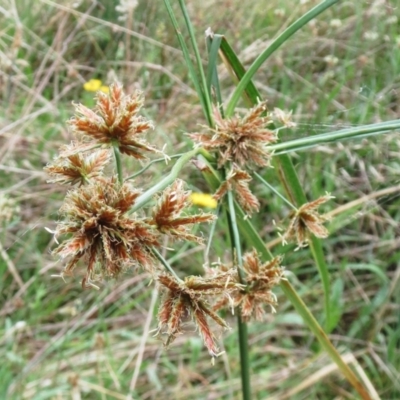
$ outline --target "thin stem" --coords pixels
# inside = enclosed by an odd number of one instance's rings
[[[169,264],[164,258],[158,250],[154,247],[151,250],[156,257],[166,269],[168,271],[173,275],[178,282],[183,282],[178,276]]]
[[[241,371],[242,393],[244,400],[251,400],[250,366],[248,340],[248,334],[247,323],[242,320],[240,310],[237,309],[238,334],[240,357]],[[232,246],[233,257],[237,259],[238,274],[240,282],[244,283],[243,261],[242,259],[240,237],[237,222],[233,194],[230,189],[227,194],[228,202],[228,213]]]
[[[234,204],[233,194],[231,190],[227,191],[228,207],[229,212],[228,214],[230,221],[232,236],[232,246],[235,251],[234,255],[237,259],[238,270],[238,274],[240,279],[240,283],[244,282],[243,270],[242,268],[243,264],[242,260],[241,247],[239,231],[237,225],[236,214]]]
[[[118,143],[114,143],[113,145],[113,149],[115,158],[117,174],[119,183],[122,185],[123,183],[123,178],[122,165],[121,154],[118,145]]]
[[[149,202],[156,193],[164,189],[169,185],[173,183],[177,178],[181,170],[186,163],[197,154],[199,153],[200,149],[196,148],[182,155],[175,164],[171,170],[171,172],[160,181],[152,187],[137,198],[136,202],[129,212],[132,213],[138,210],[144,206],[148,202]]]
[[[159,158],[151,161],[144,167],[140,170],[134,174],[126,178],[126,180],[134,179],[136,177],[140,175],[146,171],[152,165],[159,162],[167,160],[163,157],[163,158]],[[182,154],[178,154],[171,156],[168,157],[171,159],[179,158],[186,153],[180,153]]]
[[[209,259],[208,261],[210,249],[213,241],[213,238],[218,220],[218,217],[220,213],[221,209],[221,204],[218,204],[217,208],[216,213],[217,218],[213,221],[210,229],[208,241],[207,240],[207,245],[205,251],[205,261],[206,259],[209,264]]]
[[[358,139],[370,136],[389,132],[400,128],[400,120],[393,120],[391,121],[383,122],[355,127],[348,128],[332,132],[309,136],[267,146],[267,150],[274,151],[274,155],[279,155],[301,150],[312,148],[323,144],[352,139]]]
[[[266,181],[262,178],[262,176],[257,173],[253,171],[254,176],[256,176],[258,180],[262,183],[267,187],[280,198],[293,209],[297,212],[297,208],[287,199],[281,194],[272,186]]]

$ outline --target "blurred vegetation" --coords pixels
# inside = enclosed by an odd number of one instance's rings
[[[65,190],[49,184],[42,169],[56,153],[59,146],[73,139],[64,122],[73,114],[72,101],[93,105],[93,93],[83,90],[83,84],[94,77],[107,85],[118,78],[129,92],[139,87],[146,95],[146,113],[157,126],[150,138],[172,155],[191,148],[185,132],[196,131],[205,122],[163,3],[155,0],[139,1],[137,7],[123,11],[118,1],[0,0],[0,225],[0,398],[31,399],[124,399],[134,385],[136,399],[232,399],[241,398],[237,336],[233,330],[220,336],[225,352],[213,367],[197,333],[180,336],[167,351],[149,332],[156,327],[157,298],[146,274],[136,270],[115,281],[106,281],[100,291],[81,291],[79,275],[64,281],[51,276],[59,274],[64,266],[50,254],[55,241],[45,228],[54,229]],[[400,154],[398,132],[367,139],[322,147],[292,155],[309,200],[329,191],[337,197],[330,206],[340,211],[329,227],[333,233],[324,243],[331,276],[332,299],[338,324],[330,336],[336,346],[367,377],[382,399],[400,399],[400,293],[399,188]],[[255,84],[270,106],[292,111],[298,127],[282,132],[281,139],[307,136],[350,126],[400,118],[400,9],[395,1],[341,2],[320,16],[282,47],[257,74]],[[253,393],[260,399],[354,399],[351,390],[283,297],[276,314],[249,326]],[[318,2],[314,1],[246,1],[228,0],[199,2],[186,1],[205,58],[204,31],[209,28],[226,36],[245,65],[249,65],[279,31]],[[322,285],[308,252],[298,251],[284,259],[294,285],[316,316],[323,314]],[[267,243],[276,238],[277,229],[286,223],[289,211],[263,187],[257,189],[263,206],[259,217],[253,218]],[[204,247],[187,245],[166,254],[178,269],[199,275],[203,263]],[[159,178],[163,170],[155,164],[136,181],[146,188]],[[184,176],[195,190],[207,190],[195,167],[186,167]],[[214,237],[211,259],[230,259],[222,237]],[[220,73],[224,98],[228,98],[234,87],[222,63]],[[347,203],[359,199],[359,206],[339,213]],[[132,174],[142,166],[135,162],[128,164]],[[279,244],[271,250],[279,255]]]

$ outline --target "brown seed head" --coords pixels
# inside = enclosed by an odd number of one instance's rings
[[[250,190],[249,183],[252,179],[250,174],[245,171],[240,169],[236,166],[234,166],[227,176],[225,181],[221,185],[213,196],[217,200],[221,199],[227,192],[229,190],[233,190],[235,194],[237,200],[245,212],[250,215],[254,212],[258,212],[259,210],[260,204],[258,200],[255,196]]]
[[[152,223],[156,225],[159,231],[176,239],[182,239],[202,243],[202,238],[196,236],[190,233],[189,226],[196,223],[209,222],[215,219],[215,215],[206,213],[200,214],[182,216],[184,209],[190,205],[190,191],[183,190],[184,182],[178,179],[164,191],[153,211]]]
[[[329,194],[321,197],[314,201],[305,204],[300,207],[294,215],[283,237],[284,241],[294,239],[297,241],[298,247],[305,247],[308,243],[310,232],[319,238],[324,238],[328,237],[329,232],[322,224],[329,220],[325,215],[321,215],[317,212],[317,208],[334,197]]]
[[[148,130],[153,128],[152,122],[137,114],[143,105],[143,97],[142,93],[138,91],[131,95],[125,95],[120,84],[115,84],[110,86],[110,92],[106,94],[102,92],[97,92],[97,104],[95,110],[93,111],[81,104],[75,105],[76,112],[76,116],[70,120],[69,124],[75,133],[84,137],[94,144],[109,145],[117,144],[121,153],[126,154],[138,159],[142,159],[146,158],[144,152],[160,152],[141,138]]]
[[[229,306],[231,308],[238,307],[244,321],[248,321],[252,318],[261,321],[265,313],[264,305],[268,305],[275,311],[274,306],[278,305],[276,297],[272,291],[273,287],[279,284],[280,280],[283,279],[283,267],[280,266],[281,258],[277,257],[265,263],[260,262],[256,249],[251,252],[247,253],[243,256],[243,267],[245,274],[244,285],[237,285],[235,290],[230,292],[229,295],[222,298],[214,305],[213,309],[216,310]],[[236,281],[239,282],[239,277],[237,276]]]
[[[142,221],[126,213],[134,203],[140,192],[132,189],[128,184],[119,185],[115,179],[108,180],[103,179],[69,192],[60,211],[63,219],[57,227],[56,235],[70,235],[53,251],[62,257],[70,259],[64,270],[64,274],[71,274],[80,258],[84,258],[87,264],[87,273],[81,284],[85,287],[92,286],[92,282],[98,277],[107,276],[115,277],[124,269],[130,266],[139,264],[147,266],[151,260],[149,247],[157,244],[157,232]]]
[[[108,150],[99,150],[87,155],[80,152],[75,151],[79,146],[79,144],[73,143],[69,146],[64,146],[60,152],[68,154],[67,156],[60,155],[51,163],[47,165],[44,169],[53,178],[47,182],[76,185],[77,184],[81,185],[87,183],[92,179],[97,179],[102,176],[103,169],[110,162],[110,154]]]
[[[236,116],[229,119],[223,119],[216,107],[214,111],[214,117],[216,125],[215,129],[208,128],[208,131],[204,133],[195,133],[188,135],[207,150],[219,152],[219,159],[218,163],[220,167],[230,161],[235,163],[242,167],[254,165],[263,167],[269,165],[271,154],[265,147],[267,145],[276,141],[277,137],[275,132],[265,128],[271,121],[270,117],[266,116],[261,116],[267,111],[266,102],[262,102],[253,108],[242,118]]]
[[[165,293],[158,314],[159,323],[158,334],[165,333],[167,337],[166,345],[172,342],[179,333],[180,335],[183,322],[190,316],[195,323],[211,356],[214,357],[218,356],[218,348],[215,341],[215,337],[211,330],[207,320],[207,316],[224,328],[228,328],[226,322],[213,311],[209,306],[205,298],[207,296],[221,294],[234,289],[236,284],[228,281],[226,273],[220,277],[216,276],[210,279],[201,277],[192,276],[186,277],[184,281],[178,281],[170,274],[162,273],[157,279],[161,286],[164,287]]]

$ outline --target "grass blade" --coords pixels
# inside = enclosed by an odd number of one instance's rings
[[[207,88],[207,82],[203,66],[202,61],[195,36],[194,29],[187,11],[186,5],[184,0],[179,0],[179,3],[191,41],[194,52],[198,70],[200,75],[200,80],[199,84],[201,88],[204,102],[203,100],[202,107],[203,105],[203,110],[207,118],[208,124],[211,125],[212,121],[212,108],[211,97],[210,93]]]
[[[179,25],[169,0],[164,0],[165,5],[170,18],[173,25],[184,56],[185,62],[189,72],[189,75],[194,85],[195,89],[198,94],[201,105],[206,118],[209,124],[212,121],[210,112],[209,97],[205,94],[203,90],[197,73],[195,69],[187,46],[183,36],[180,30]]]
[[[277,155],[285,154],[296,151],[312,148],[322,144],[332,143],[343,140],[356,139],[389,132],[400,128],[400,120],[394,120],[386,122],[372,124],[343,129],[335,132],[331,132],[297,139],[269,146],[268,148]]]
[[[294,34],[311,20],[340,0],[326,0],[313,8],[297,20],[276,38],[257,58],[249,68],[237,86],[227,107],[226,112],[228,117],[232,116],[237,103],[241,95],[255,74],[264,62],[283,44]]]

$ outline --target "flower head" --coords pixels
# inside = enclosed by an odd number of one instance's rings
[[[196,223],[209,222],[215,219],[215,215],[211,214],[182,215],[183,210],[190,205],[190,192],[183,189],[184,182],[178,179],[164,191],[153,211],[152,224],[155,224],[159,231],[172,237],[178,239],[182,239],[201,243],[203,239],[190,233],[189,226]]]
[[[190,137],[210,151],[217,151],[219,154],[219,167],[223,166],[226,162],[231,161],[242,167],[246,165],[254,165],[263,167],[269,165],[271,154],[265,147],[267,145],[277,140],[276,133],[265,127],[272,121],[268,116],[264,117],[262,115],[266,110],[266,103],[262,102],[253,108],[242,118],[238,116],[228,119],[223,119],[218,110],[214,110],[214,117],[216,125],[215,129],[208,128],[208,132],[190,134]]]
[[[294,239],[297,241],[298,247],[303,247],[307,245],[309,238],[309,232],[320,238],[326,238],[329,233],[327,229],[322,224],[330,219],[325,216],[321,215],[317,212],[317,208],[334,197],[329,194],[325,195],[313,201],[302,205],[295,213],[292,218],[288,228],[283,236],[284,241]]]
[[[256,196],[250,191],[249,187],[249,183],[252,179],[250,174],[245,171],[238,168],[234,166],[227,176],[225,181],[219,187],[213,197],[217,200],[221,199],[229,190],[233,190],[235,192],[236,198],[239,203],[245,212],[250,215],[254,212],[258,212],[260,204]]]
[[[165,291],[158,315],[159,321],[159,334],[164,333],[167,335],[166,345],[172,342],[179,333],[180,335],[182,325],[185,319],[192,317],[198,329],[211,356],[216,357],[219,351],[215,341],[215,337],[207,321],[207,317],[209,317],[222,327],[228,328],[226,322],[213,311],[209,306],[205,298],[207,296],[225,293],[235,288],[235,281],[229,280],[227,274],[223,274],[207,279],[207,278],[192,276],[186,277],[184,281],[179,281],[171,275],[165,273],[158,276],[158,281]]]
[[[69,192],[66,197],[60,212],[63,217],[56,230],[57,235],[66,234],[70,236],[53,251],[63,258],[67,257],[70,259],[64,270],[64,274],[71,274],[80,258],[86,259],[87,265],[87,271],[82,283],[83,287],[93,286],[92,282],[99,276],[116,276],[125,268],[136,264],[147,265],[150,261],[149,246],[157,245],[157,234],[144,222],[127,214],[127,212],[135,202],[139,192],[130,188],[128,184],[118,185],[115,179],[108,180],[103,179]]]
[[[146,158],[143,152],[160,152],[140,137],[153,127],[151,122],[138,114],[143,104],[143,97],[141,92],[137,92],[132,95],[125,95],[120,84],[115,84],[110,87],[110,93],[106,94],[101,92],[97,92],[97,104],[94,111],[81,104],[76,105],[76,116],[69,121],[70,125],[75,133],[84,137],[94,144],[112,146],[117,145],[120,151],[135,158],[140,159]]]
[[[248,321],[253,317],[258,320],[262,320],[265,313],[264,305],[268,305],[275,311],[274,307],[277,303],[276,297],[272,291],[273,287],[279,284],[280,280],[283,279],[283,267],[280,266],[281,261],[281,257],[276,257],[268,262],[262,263],[259,258],[256,250],[246,253],[243,257],[243,268],[245,275],[243,284],[237,285],[235,290],[231,292],[214,305],[214,310],[218,310],[230,304],[233,307],[239,307],[241,315],[244,321]],[[240,277],[236,276],[237,284]]]
[[[99,150],[88,155],[84,155],[81,153],[73,150],[79,148],[79,144],[74,143],[69,146],[65,146],[60,150],[68,154],[66,156],[60,155],[51,163],[47,165],[44,169],[49,175],[53,177],[49,182],[65,184],[83,184],[88,182],[92,179],[96,179],[102,176],[102,172],[104,168],[110,160],[110,154],[108,150]]]

